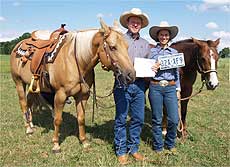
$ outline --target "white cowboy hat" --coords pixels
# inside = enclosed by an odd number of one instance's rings
[[[161,30],[168,30],[170,33],[170,40],[174,38],[175,38],[178,33],[178,27],[176,26],[170,26],[167,21],[162,21],[159,26],[152,26],[149,31],[149,33],[152,39],[155,39],[153,40],[158,41],[157,33]]]
[[[129,11],[127,11],[123,13],[120,17],[120,22],[123,27],[128,28],[127,24],[128,22],[128,18],[132,16],[136,16],[141,18],[142,19],[142,23],[141,28],[142,28],[146,27],[149,23],[148,19],[149,21],[149,19],[148,15],[144,13],[138,8],[133,8]]]

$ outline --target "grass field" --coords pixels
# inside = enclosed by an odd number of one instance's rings
[[[0,90],[1,100],[0,109],[1,113],[0,122],[0,167],[13,167],[36,166],[43,167],[58,166],[77,166],[81,167],[90,166],[119,166],[116,159],[113,148],[113,127],[115,111],[114,107],[107,109],[97,109],[95,115],[95,120],[94,124],[91,123],[92,113],[92,98],[88,101],[86,116],[86,129],[87,135],[91,140],[91,148],[85,151],[77,138],[78,134],[77,125],[75,117],[76,115],[74,104],[65,106],[63,116],[64,120],[61,129],[61,146],[62,152],[54,155],[51,151],[53,145],[51,141],[54,129],[52,122],[53,118],[50,112],[34,113],[34,123],[36,127],[35,133],[31,136],[26,136],[24,126],[23,120],[14,84],[9,73],[9,55],[0,55]],[[186,142],[177,141],[178,156],[168,156],[156,157],[151,148],[151,124],[150,120],[151,114],[148,101],[146,108],[146,117],[141,138],[140,152],[153,161],[140,163],[133,161],[132,166],[230,166],[229,156],[230,157],[229,147],[230,139],[229,133],[230,119],[230,95],[229,91],[230,87],[229,82],[229,59],[220,59],[218,64],[218,75],[220,83],[219,87],[214,91],[209,91],[205,90],[200,94],[192,99],[189,104],[187,117],[188,129],[190,136]],[[101,70],[100,65],[96,66],[96,87],[98,95],[105,95],[109,93],[112,88],[113,82],[113,76],[111,72],[106,72]],[[99,100],[100,104],[108,107],[113,105],[113,96],[108,98]],[[197,91],[201,85],[200,80],[199,76],[193,90]]]

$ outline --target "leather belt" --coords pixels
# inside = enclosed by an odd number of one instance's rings
[[[176,82],[173,80],[169,81],[165,80],[159,80],[161,81],[155,80],[151,80],[150,82],[155,85],[159,84],[160,86],[164,87],[170,85],[168,86],[176,85]]]

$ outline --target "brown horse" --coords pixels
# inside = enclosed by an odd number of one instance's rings
[[[114,74],[118,79],[122,79],[126,83],[133,82],[135,79],[135,70],[129,58],[127,50],[128,46],[122,34],[117,29],[117,27],[108,27],[101,19],[101,29],[96,29],[86,30],[75,32],[70,32],[66,34],[65,41],[58,53],[54,62],[46,64],[46,68],[49,74],[50,82],[55,94],[54,99],[54,120],[53,151],[58,152],[60,151],[59,140],[59,130],[62,119],[62,113],[65,103],[66,98],[70,96],[74,97],[76,106],[78,126],[79,126],[79,138],[84,147],[88,145],[85,132],[85,105],[90,95],[89,90],[92,85],[94,77],[94,71],[93,69],[99,61],[114,72]],[[26,87],[31,81],[32,74],[30,70],[30,66],[31,62],[23,63],[19,55],[15,52],[21,43],[18,43],[12,52],[10,61],[12,77],[16,85],[16,89],[19,97],[19,101],[25,121],[26,129],[26,133],[33,133],[32,115],[26,99]]]
[[[192,94],[193,89],[193,85],[196,81],[197,73],[198,71],[201,75],[201,80],[204,81],[208,90],[213,90],[218,86],[217,69],[217,63],[219,56],[218,57],[217,47],[220,41],[220,38],[215,41],[209,40],[205,41],[203,40],[199,40],[192,38],[193,39],[188,39],[180,41],[177,42],[172,44],[171,47],[176,49],[179,53],[184,53],[185,63],[185,67],[180,68],[180,72],[181,94],[181,115],[182,127],[180,127],[182,133],[182,137],[186,137],[187,135],[186,118],[187,111],[187,107],[189,100],[189,98]],[[166,127],[166,120],[164,117],[163,126],[164,127]],[[187,98],[184,101],[183,98]]]

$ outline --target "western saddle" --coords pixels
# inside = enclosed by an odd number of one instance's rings
[[[61,24],[61,28],[58,29],[51,33],[50,32],[45,30],[41,30],[33,31],[30,38],[24,40],[18,48],[17,47],[16,53],[23,57],[21,57],[21,62],[22,60],[25,64],[30,58],[31,62],[30,68],[33,75],[32,78],[29,88],[29,92],[34,93],[39,93],[40,91],[39,78],[41,83],[41,81],[43,76],[41,76],[44,69],[42,68],[44,68],[43,64],[47,62],[44,58],[44,56],[50,54],[54,51],[57,46],[62,35],[68,32],[65,28],[65,24]]]

